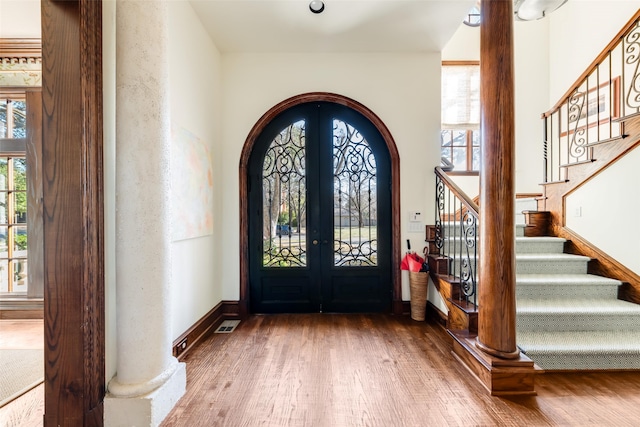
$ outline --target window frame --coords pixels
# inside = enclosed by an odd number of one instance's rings
[[[455,166],[453,159],[453,148],[465,148],[465,160],[466,166],[465,170],[457,170],[453,169],[446,172],[450,175],[469,176],[478,176],[480,171],[473,169],[473,152],[474,148],[480,149],[480,144],[476,145],[473,145],[473,133],[476,132],[479,134],[479,130],[463,130],[441,129],[441,157],[445,158],[442,153],[443,148],[451,149],[451,155],[446,159]],[[445,147],[443,143],[442,133],[446,131],[451,132],[465,132],[465,146],[458,146],[450,145]],[[478,135],[478,140],[479,142],[480,135]]]
[[[20,222],[15,219],[17,209],[15,197],[17,193],[27,193],[27,188],[20,190],[15,188],[14,167],[14,160],[23,158],[26,166],[26,137],[20,138],[13,137],[13,123],[14,115],[9,113],[13,110],[8,106],[13,102],[26,102],[26,89],[10,90],[0,87],[0,99],[7,100],[7,138],[0,138],[0,158],[6,159],[7,176],[6,189],[0,191],[5,194],[6,223],[0,221],[0,227],[5,229],[6,256],[1,256],[0,260],[7,262],[7,291],[0,291],[0,297],[5,298],[12,297],[22,297],[28,295],[28,279],[26,270],[22,273],[22,278],[27,281],[26,290],[17,292],[14,288],[20,279],[16,279],[15,263],[23,261],[26,266],[28,262],[28,248],[23,255],[16,255],[15,236],[13,230],[24,228],[26,235],[29,228],[27,222]]]

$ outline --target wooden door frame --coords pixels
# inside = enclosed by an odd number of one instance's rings
[[[103,107],[102,82],[102,0],[75,0],[65,1],[41,0],[43,71],[43,148],[42,175],[43,193],[45,366],[45,426],[103,426],[103,407],[105,388],[104,226],[103,216],[102,119]]]
[[[312,102],[330,102],[348,107],[360,113],[371,122],[380,133],[389,152],[391,164],[391,258],[392,302],[392,314],[403,314],[400,264],[401,248],[400,225],[400,162],[398,150],[392,135],[382,120],[371,110],[357,101],[341,95],[327,92],[312,92],[291,97],[277,104],[264,114],[253,127],[246,139],[241,153],[239,168],[240,210],[240,302],[240,314],[243,318],[249,314],[250,301],[249,288],[249,234],[248,187],[249,159],[257,139],[265,127],[279,114],[297,105]]]

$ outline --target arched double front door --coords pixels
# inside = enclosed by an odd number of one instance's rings
[[[392,233],[391,162],[388,148],[378,129],[363,115],[347,106],[325,101],[298,104],[282,111],[268,122],[257,136],[248,163],[248,240],[250,308],[253,313],[299,312],[377,312],[390,310],[393,293],[392,278]]]

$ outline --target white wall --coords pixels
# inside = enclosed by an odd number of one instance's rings
[[[638,200],[623,198],[623,191],[628,191],[640,178],[640,174],[637,167],[640,161],[640,150],[635,149],[566,197],[565,201],[566,213],[565,224],[569,228],[633,271],[640,274],[640,259],[637,255],[640,251],[640,231],[632,226],[629,221],[621,221],[629,212],[638,212]],[[640,1],[619,0],[607,1],[572,0],[551,16],[550,35],[550,104],[554,104],[571,86],[638,10]],[[580,209],[579,217],[575,209]]]
[[[0,0],[0,38],[40,38],[41,31],[40,0]]]
[[[434,180],[433,169],[439,162],[440,84],[440,54],[223,54],[224,103],[223,114],[224,127],[223,132],[224,153],[223,170],[225,185],[223,196],[223,221],[225,226],[222,236],[226,248],[222,255],[223,266],[224,299],[239,300],[239,229],[238,170],[240,153],[249,132],[259,118],[272,107],[285,99],[298,94],[319,91],[338,93],[359,101],[378,115],[385,123],[394,137],[399,152],[401,165],[401,184],[402,242],[411,237],[414,249],[424,246],[424,233],[407,233],[408,211],[426,212],[426,223],[433,221]],[[406,277],[403,286],[403,299],[408,299],[408,281]]]
[[[221,57],[188,1],[169,2],[170,28],[169,60],[171,121],[205,142],[211,155],[214,185],[214,195],[210,208],[213,212],[214,230],[212,235],[172,242],[172,334],[174,339],[184,332],[222,300],[221,269],[221,253],[226,245],[222,237],[223,219],[220,202],[223,191],[221,128]]]
[[[549,19],[544,19],[539,21],[521,22],[515,21],[514,30],[515,93],[516,123],[516,193],[542,193],[542,189],[539,184],[543,181],[543,123],[540,117],[542,113],[548,109],[549,99],[547,90],[550,84],[548,71],[549,63]]]
[[[566,214],[566,226],[584,238],[634,272],[640,275],[640,230],[635,225],[635,217],[640,210],[640,199],[636,197],[628,197],[629,186],[622,185],[627,182],[634,186],[640,181],[640,146],[620,159],[570,194],[565,198]]]
[[[103,1],[103,27],[102,31],[103,39],[103,156],[104,182],[104,201],[105,271],[105,364],[106,380],[113,378],[116,373],[117,353],[116,306],[116,260],[116,227],[115,223],[116,213],[116,207],[115,203],[116,193],[116,128],[115,120],[116,108],[116,1]]]
[[[549,72],[551,77],[550,82],[550,108],[566,92],[630,19],[640,6],[640,0],[612,0],[606,1],[584,0],[571,0],[559,9],[549,16],[550,22],[550,61]]]
[[[548,94],[549,80],[547,71],[549,63],[548,55],[549,19],[537,21],[514,23],[514,49],[516,128],[515,132],[516,146],[516,193],[542,192],[539,184],[542,180],[542,122],[539,115],[548,109]],[[442,61],[465,60],[480,60],[480,27],[473,28],[462,24],[444,48],[442,54]],[[478,178],[474,181],[468,177],[452,176],[453,180],[472,197],[478,194]]]

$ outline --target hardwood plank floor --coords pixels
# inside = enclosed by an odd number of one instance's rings
[[[314,314],[253,316],[242,322],[232,334],[215,334],[187,356],[187,392],[161,426],[386,426],[637,426],[640,422],[640,372],[600,373],[557,373],[539,375],[537,382],[538,397],[510,398],[491,397],[451,355],[450,339],[441,327],[422,322],[415,322],[404,316]]]

